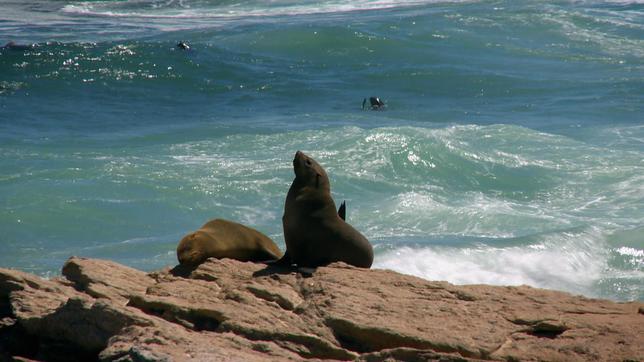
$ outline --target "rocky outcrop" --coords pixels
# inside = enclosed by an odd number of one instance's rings
[[[528,287],[458,286],[443,282],[433,282],[384,270],[365,270],[338,263],[304,274],[291,269],[229,260],[209,260],[193,270],[175,268],[147,274],[112,262],[72,257],[63,267],[63,277],[47,280],[19,271],[0,269],[0,360],[9,360],[88,361],[95,360],[118,361],[262,361],[319,359],[374,361],[475,361],[484,360],[525,361],[644,361],[644,303],[617,303]]]

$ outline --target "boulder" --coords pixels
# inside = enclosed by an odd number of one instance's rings
[[[616,361],[641,360],[644,355],[644,304],[640,302],[618,303],[523,286],[507,287],[480,285],[461,286],[426,280],[385,270],[361,269],[338,263],[305,274],[290,268],[224,259],[210,259],[194,269],[176,268],[147,273],[109,261],[71,257],[63,268],[63,277],[47,280],[15,270],[0,269],[0,359],[64,361],[98,360],[113,361],[142,361],[225,360],[264,361],[321,359],[375,361],[473,361],[490,360],[513,361]]]

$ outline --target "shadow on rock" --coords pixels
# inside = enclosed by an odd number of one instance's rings
[[[173,276],[185,278],[189,278],[190,274],[195,270],[197,269],[198,265],[187,265],[179,264],[173,268],[169,271]]]
[[[281,275],[289,274],[295,272],[300,273],[304,278],[312,277],[317,268],[298,267],[292,266],[283,265],[272,263],[268,263],[265,268],[260,270],[253,273],[253,277],[257,277],[268,276],[275,274],[283,274]]]

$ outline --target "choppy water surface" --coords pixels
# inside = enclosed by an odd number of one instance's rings
[[[284,198],[293,177],[291,161],[296,149],[309,153],[328,169],[336,202],[347,200],[349,221],[372,241],[376,251],[375,266],[454,283],[525,284],[620,300],[644,300],[644,4],[637,1],[285,1],[6,1],[0,4],[0,43],[36,44],[30,50],[0,50],[0,265],[53,276],[69,255],[107,258],[149,271],[176,262],[174,249],[181,236],[214,217],[228,218],[256,227],[284,246],[281,225]],[[374,95],[388,103],[383,112],[362,111],[362,99]],[[174,47],[181,39],[191,45],[189,52]]]

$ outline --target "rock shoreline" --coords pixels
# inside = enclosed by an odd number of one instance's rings
[[[282,360],[439,361],[644,361],[644,302],[618,303],[523,286],[505,287],[482,285],[457,286],[444,282],[429,281],[391,271],[361,269],[338,263],[319,268],[311,275],[303,275],[291,269],[225,259],[210,259],[193,270],[177,268],[146,273],[110,261],[72,257],[64,264],[62,277],[48,280],[23,272],[0,268],[0,360],[93,361],[278,361]]]

